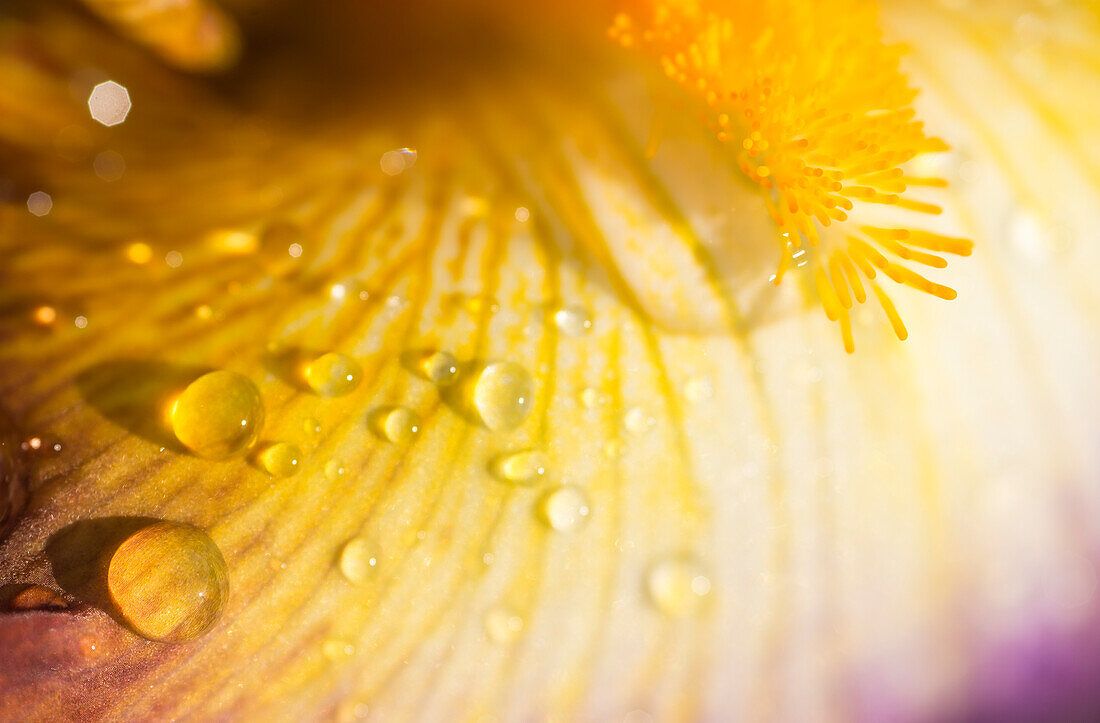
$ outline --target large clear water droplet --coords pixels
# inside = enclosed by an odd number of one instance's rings
[[[586,493],[581,489],[573,485],[562,485],[549,491],[541,500],[539,510],[541,517],[552,529],[563,532],[573,530],[582,526],[590,513],[589,501]]]
[[[369,541],[363,538],[355,538],[346,543],[340,552],[339,563],[340,571],[348,581],[357,584],[366,581],[377,566],[377,559]]]
[[[301,452],[295,445],[285,442],[278,442],[266,448],[261,454],[259,459],[264,468],[274,477],[288,477],[298,472]]]
[[[201,636],[213,626],[224,609],[229,593],[227,565],[219,549],[206,533],[192,526],[169,522],[160,522],[141,529],[125,540],[114,553],[109,564],[107,579],[110,596],[121,615],[137,633],[152,640],[175,643],[193,640]]]

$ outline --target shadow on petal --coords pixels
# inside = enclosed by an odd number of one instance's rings
[[[173,364],[161,361],[124,359],[97,364],[79,374],[76,379],[77,386],[84,399],[103,416],[131,433],[165,448],[182,453],[187,451],[175,437],[168,423],[167,413],[172,399],[190,383],[212,369],[205,367]]]

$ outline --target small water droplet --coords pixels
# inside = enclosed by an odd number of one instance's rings
[[[542,519],[553,529],[559,531],[570,531],[578,528],[583,524],[590,512],[588,497],[584,491],[578,487],[571,485],[562,485],[549,491],[541,500],[539,509]]]
[[[479,315],[486,312],[491,313],[496,313],[500,308],[499,303],[496,299],[490,296],[480,294],[471,296],[466,299],[464,304],[466,311],[472,315]]]
[[[343,354],[330,352],[319,357],[308,364],[304,371],[305,380],[314,392],[323,397],[333,397],[345,395],[351,392],[359,385],[363,374],[361,366],[353,359]]]
[[[311,417],[304,420],[302,426],[303,431],[308,435],[312,436],[316,436],[320,434],[322,430],[322,427],[319,421]]]
[[[623,422],[626,429],[633,434],[639,435],[644,433],[655,425],[655,420],[647,414],[645,410],[639,407],[634,407],[627,411],[624,417]]]
[[[142,636],[153,640],[175,643],[196,639],[210,629],[221,615],[229,593],[227,565],[219,549],[206,533],[192,526],[169,522],[159,522],[139,530],[124,541],[114,553],[109,564],[107,579],[110,595],[121,616]]]
[[[516,428],[526,419],[532,408],[533,381],[529,373],[520,365],[510,362],[496,362],[488,365],[481,371],[473,390],[473,404],[485,426],[494,431],[504,431]]]
[[[363,583],[377,566],[377,558],[373,553],[369,541],[363,538],[355,538],[345,544],[340,553],[339,564],[341,572],[348,581],[355,584]]]
[[[459,372],[458,367],[458,362],[454,355],[445,351],[439,351],[427,355],[422,361],[420,365],[425,377],[430,381],[439,386],[447,386],[452,384],[457,380]]]
[[[583,390],[580,395],[581,402],[586,409],[594,409],[602,406],[607,403],[608,397],[597,389],[589,387]]]
[[[132,263],[139,265],[143,265],[147,263],[152,259],[153,251],[151,247],[146,243],[138,241],[130,243],[126,248],[125,253],[127,259]]]
[[[685,394],[688,400],[692,402],[697,402],[713,397],[713,383],[709,377],[694,377],[686,382],[685,387]]]
[[[652,564],[646,574],[646,589],[651,601],[660,612],[673,617],[684,617],[696,612],[711,589],[711,583],[701,563],[693,556],[686,554],[676,554],[661,559]]]
[[[416,162],[418,154],[416,150],[407,147],[389,151],[381,155],[380,164],[382,171],[388,175],[395,176],[412,167]]]
[[[260,460],[265,469],[274,477],[288,477],[298,472],[301,452],[295,445],[285,442],[278,442],[266,448],[260,456]]]
[[[493,642],[499,644],[507,644],[515,641],[524,628],[524,620],[507,607],[494,607],[486,613],[484,621],[486,633]]]
[[[384,438],[394,443],[403,444],[411,442],[419,433],[421,424],[420,417],[415,411],[403,406],[396,406],[379,410],[374,416],[373,424],[377,433]]]
[[[323,655],[330,661],[338,661],[345,660],[351,657],[355,654],[355,646],[346,640],[331,638],[324,641],[322,648]]]
[[[561,308],[554,313],[554,323],[564,335],[572,337],[580,337],[591,330],[593,323],[588,310],[583,307],[574,305]]]
[[[327,478],[334,481],[342,477],[347,472],[342,462],[335,460],[329,460],[326,464],[324,471]]]
[[[519,206],[516,210],[514,214],[516,220],[521,223],[526,223],[530,219],[531,215],[530,210],[523,206]]]
[[[525,484],[530,483],[545,474],[549,463],[547,455],[542,451],[535,449],[527,449],[503,455],[493,460],[490,466],[494,475],[503,481],[519,484]]]
[[[264,409],[259,391],[247,377],[233,371],[219,370],[203,375],[189,385],[171,406],[170,417],[172,428],[177,438],[197,456],[214,459],[225,458],[246,450],[254,443],[263,425]]]

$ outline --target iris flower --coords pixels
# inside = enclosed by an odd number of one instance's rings
[[[1066,0],[657,0],[278,2],[259,0],[9,0],[0,11],[0,712],[2,720],[889,721],[1093,719],[1100,712],[1096,559],[1100,545],[1100,300],[1094,278],[1100,255],[1100,22],[1095,3]]]

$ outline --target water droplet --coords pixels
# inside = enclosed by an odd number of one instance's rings
[[[712,587],[702,565],[695,557],[685,554],[676,554],[656,561],[649,569],[646,576],[646,589],[650,599],[658,610],[667,615],[677,617],[685,617],[697,611]]]
[[[74,324],[77,328],[82,329],[86,328],[88,324],[88,320],[86,316],[79,315],[74,318]]]
[[[331,661],[336,661],[345,660],[351,657],[355,654],[355,646],[345,640],[331,638],[324,641],[322,645],[322,651],[325,657]]]
[[[274,477],[288,477],[298,472],[301,452],[295,445],[285,442],[278,442],[265,449],[261,455],[260,460],[266,470]]]
[[[316,436],[320,434],[322,430],[321,422],[311,417],[304,420],[302,426],[303,432],[311,436]]]
[[[179,251],[171,250],[165,256],[165,263],[171,268],[179,268],[183,262],[183,256]]]
[[[391,176],[395,176],[412,167],[416,162],[418,154],[416,150],[407,147],[386,152],[381,156],[380,165],[383,172]]]
[[[621,453],[623,444],[620,440],[615,439],[605,441],[603,448],[603,454],[609,459],[617,458]]]
[[[655,425],[655,421],[652,417],[648,416],[645,410],[639,407],[634,407],[626,412],[623,422],[626,429],[633,434],[642,434],[647,431]]]
[[[590,512],[588,498],[585,492],[578,487],[571,485],[562,485],[548,492],[541,500],[539,511],[544,521],[553,529],[559,531],[570,531],[578,528],[583,524]]]
[[[495,607],[487,612],[484,621],[486,633],[493,642],[499,644],[507,644],[516,640],[524,628],[524,620],[509,609],[504,607]]]
[[[93,89],[88,100],[88,105],[91,116],[102,125],[110,127],[123,123],[131,110],[131,101],[127,88],[114,81],[108,81],[97,84]]]
[[[574,337],[582,336],[591,330],[593,323],[586,308],[578,306],[567,306],[556,311],[554,315],[554,321],[559,330],[567,336]]]
[[[594,409],[604,405],[608,400],[607,396],[596,389],[590,387],[583,390],[580,395],[581,401],[585,408],[590,409]]]
[[[474,406],[485,426],[494,431],[504,431],[516,428],[526,419],[532,408],[533,381],[530,375],[523,367],[511,362],[497,362],[487,365],[481,372],[473,389],[473,400]]]
[[[114,553],[109,564],[107,579],[109,592],[120,614],[138,634],[153,640],[175,643],[197,639],[212,627],[221,614],[229,594],[227,566],[221,552],[206,533],[189,525],[167,522],[160,522],[144,528],[127,538]]]
[[[688,400],[692,402],[697,402],[713,397],[713,383],[709,377],[695,377],[688,380],[685,386],[685,394]]]
[[[60,592],[40,585],[31,585],[26,587],[14,596],[8,603],[9,608],[13,610],[59,610],[67,608],[68,604]]]
[[[147,243],[141,242],[133,242],[126,247],[125,255],[129,261],[137,265],[143,265],[149,262],[152,258],[153,253],[152,249]]]
[[[419,433],[421,423],[419,415],[414,411],[406,407],[398,406],[381,410],[377,416],[375,422],[376,429],[381,436],[392,442],[401,444],[411,442]]]
[[[514,216],[516,220],[521,223],[526,223],[530,218],[531,214],[528,208],[521,206],[516,209]]]
[[[504,455],[493,460],[491,467],[493,474],[503,481],[521,484],[529,483],[544,475],[549,464],[547,455],[542,451],[535,449],[528,449]]]
[[[319,357],[307,365],[304,375],[307,382],[314,392],[323,397],[332,397],[345,395],[354,390],[359,384],[363,374],[362,369],[358,363],[346,355],[330,352]]]
[[[499,303],[496,299],[490,296],[480,294],[471,296],[466,299],[464,304],[466,311],[472,315],[479,315],[486,312],[491,313],[496,313],[500,308]]]
[[[172,405],[170,414],[171,424],[176,437],[197,456],[214,459],[225,458],[246,450],[254,443],[264,423],[264,408],[259,391],[247,377],[233,371],[219,370],[203,375],[189,385]]]
[[[334,481],[342,477],[347,472],[342,462],[335,460],[331,460],[326,463],[324,471],[327,478]]]
[[[377,566],[377,559],[372,550],[369,541],[363,538],[355,538],[344,545],[340,553],[339,564],[341,572],[348,581],[357,584],[364,582]]]
[[[421,367],[425,375],[430,381],[439,386],[446,386],[456,382],[458,375],[458,363],[453,354],[445,351],[440,351],[428,355],[422,362]]]

